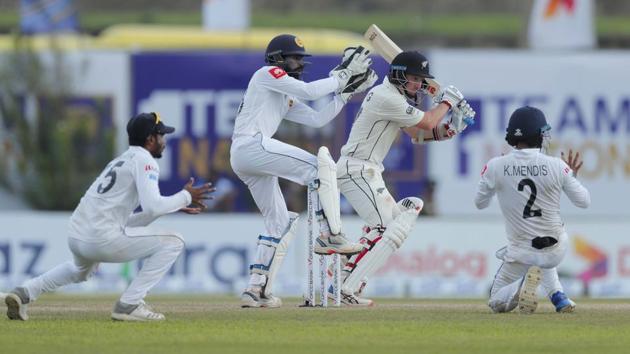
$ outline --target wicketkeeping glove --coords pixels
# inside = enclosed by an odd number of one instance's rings
[[[351,78],[345,88],[343,88],[339,94],[344,103],[347,103],[354,94],[363,92],[367,90],[374,85],[374,83],[378,80],[378,76],[373,69],[368,69],[364,74],[360,75],[356,75]]]
[[[330,71],[329,75],[335,77],[339,82],[338,93],[342,93],[348,85],[353,83],[359,78],[352,78],[357,75],[362,75],[366,73],[373,61],[369,57],[369,50],[367,50],[361,46],[355,48],[353,47],[345,48],[343,56],[342,63]]]

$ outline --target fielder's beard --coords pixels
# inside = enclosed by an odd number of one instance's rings
[[[158,159],[162,157],[162,153],[165,149],[165,147],[160,148],[157,152],[151,152],[152,157],[156,159]]]
[[[286,70],[287,74],[292,77],[296,79],[300,80],[302,75],[304,71],[304,66],[301,66],[292,70]]]

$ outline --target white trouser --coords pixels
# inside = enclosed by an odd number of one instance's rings
[[[231,147],[230,160],[233,170],[248,187],[256,204],[263,216],[268,236],[279,238],[286,231],[290,218],[286,203],[278,182],[278,178],[283,178],[302,185],[307,185],[317,178],[317,157],[299,148],[271,138],[263,137],[261,133],[251,137],[243,136],[234,140]],[[319,200],[315,191],[314,194],[315,200]]]
[[[497,252],[497,257],[503,260],[503,262],[496,274],[491,288],[490,295],[489,306],[496,312],[509,312],[517,306],[517,297],[521,282],[525,274],[530,267],[534,265],[541,267],[543,277],[541,285],[544,293],[547,297],[551,296],[554,292],[563,290],[562,286],[559,281],[556,267],[562,260],[566,252],[568,244],[568,237],[565,233],[559,236],[559,241],[556,245],[540,250],[532,248],[517,247],[513,245],[508,246],[502,249]]]
[[[337,165],[339,190],[353,207],[357,213],[366,224],[371,227],[380,226],[386,226],[398,213],[399,209],[396,202],[387,189],[379,168],[368,163],[362,163],[357,160],[352,160],[342,156]]]
[[[489,306],[496,312],[508,312],[514,309],[517,305],[517,297],[523,277],[531,265],[524,264],[516,262],[504,262],[496,273],[490,293]],[[549,297],[557,291],[564,291],[558,277],[557,268],[541,268],[542,272],[542,279],[541,286],[544,294]]]
[[[230,161],[233,170],[248,187],[256,204],[263,216],[267,233],[265,236],[280,239],[286,233],[290,223],[290,215],[283,195],[278,182],[278,178],[283,178],[302,185],[307,185],[317,179],[317,157],[299,148],[259,134],[254,136],[242,136],[233,140],[230,153]],[[249,287],[259,287],[267,283],[264,275],[252,272],[249,282]],[[259,245],[253,264],[265,264],[268,260]],[[319,197],[316,190],[311,190],[314,206],[319,210]]]
[[[500,258],[506,261],[510,261],[539,266],[542,268],[553,268],[560,264],[566,253],[569,244],[566,232],[564,232],[557,237],[558,241],[554,246],[538,250],[528,245],[521,245],[512,242],[507,246],[505,256]]]
[[[68,243],[75,259],[59,265],[45,273],[24,283],[23,286],[27,289],[29,297],[34,302],[42,293],[53,291],[62,286],[85,281],[94,273],[101,262],[108,263],[122,263],[147,257],[137,275],[122,295],[120,301],[124,303],[134,305],[140,303],[151,288],[159,282],[175,261],[185,246],[182,236],[176,233],[148,227],[128,227],[116,237],[105,239],[101,242],[87,242],[70,237]]]

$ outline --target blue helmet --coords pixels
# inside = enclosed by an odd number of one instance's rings
[[[282,63],[285,56],[291,55],[310,56],[306,51],[302,41],[296,36],[288,34],[282,34],[273,38],[268,45],[265,52],[265,62],[271,64]]]
[[[297,61],[287,58],[294,56],[303,57],[310,56],[310,54],[306,53],[303,43],[298,37],[288,34],[282,34],[273,38],[268,45],[265,54],[265,62],[271,65],[277,66],[286,71],[288,75],[296,79],[300,79],[306,63],[302,60]]]
[[[519,142],[523,142],[527,144],[531,147],[542,147],[543,141],[543,137],[548,135],[551,128],[547,122],[544,114],[540,109],[529,106],[523,106],[514,111],[511,116],[506,131],[506,135],[505,139],[509,145],[516,146]]]

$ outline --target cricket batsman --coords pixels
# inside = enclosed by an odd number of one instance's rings
[[[345,264],[343,271],[344,280],[341,288],[342,302],[350,306],[371,306],[373,301],[359,296],[367,278],[379,269],[395,251],[401,247],[407,238],[424,203],[420,198],[411,196],[397,202],[389,192],[382,176],[384,170],[383,161],[401,130],[409,136],[413,142],[419,144],[450,139],[468,127],[463,118],[473,119],[475,114],[457,88],[449,86],[436,96],[436,106],[425,112],[417,108],[421,93],[426,93],[427,83],[425,79],[432,78],[427,57],[416,51],[404,51],[397,55],[391,63],[389,73],[382,83],[368,92],[356,117],[347,142],[341,149],[341,156],[337,164],[338,185],[341,192],[366,224],[366,233],[359,242],[366,247],[359,253],[351,257]],[[451,117],[448,122],[442,122],[450,111]],[[329,296],[333,295],[330,287]]]

